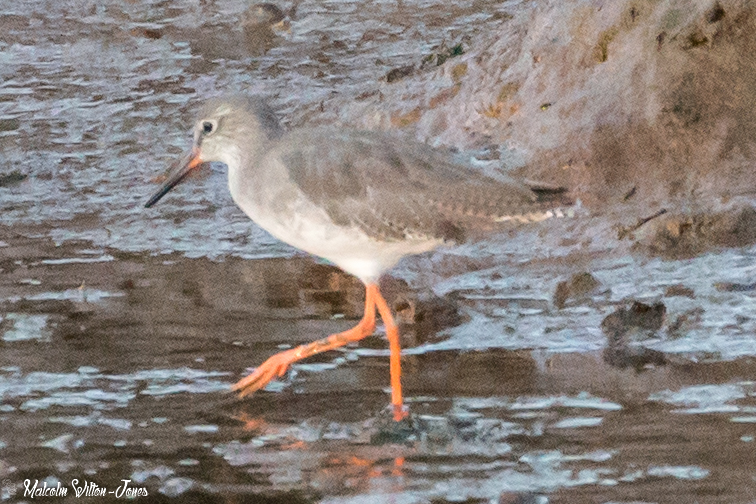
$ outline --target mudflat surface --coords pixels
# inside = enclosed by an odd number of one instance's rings
[[[441,3],[301,2],[289,33],[265,42],[264,50],[238,28],[245,7],[232,2],[50,3],[28,1],[0,8],[0,152],[0,500],[33,502],[23,484],[67,486],[71,503],[85,479],[114,492],[124,479],[149,493],[137,502],[415,503],[672,502],[751,502],[755,501],[756,351],[756,248],[721,248],[676,260],[634,253],[630,241],[619,239],[616,226],[625,212],[620,206],[599,216],[580,208],[575,217],[494,235],[483,242],[407,259],[384,281],[389,300],[404,318],[404,386],[411,417],[398,425],[388,415],[388,352],[381,331],[357,345],[311,358],[255,396],[241,400],[228,392],[229,386],[274,352],[350,327],[358,320],[363,294],[358,281],[281,244],[250,223],[228,198],[222,166],[182,185],[151,211],[141,207],[163,169],[187,147],[193,112],[204,97],[229,89],[268,93],[291,125],[317,121],[330,96],[371,94],[390,70],[421,62],[501,27],[529,3],[469,2],[441,9]]]
[[[686,324],[698,327],[699,336],[677,335],[667,326],[632,348],[674,348],[635,367],[632,360],[612,359],[608,344],[591,322],[623,305],[604,293],[559,311],[538,293],[543,287],[531,272],[545,265],[509,265],[509,285],[462,291],[452,296],[464,316],[461,325],[417,338],[412,326],[405,327],[404,385],[411,418],[397,425],[389,417],[387,345],[379,333],[356,345],[309,359],[285,379],[242,401],[227,391],[234,381],[273,352],[349,327],[361,301],[359,286],[337,270],[307,258],[209,261],[172,255],[126,253],[73,241],[58,245],[39,237],[24,237],[2,227],[3,256],[0,385],[2,396],[0,453],[4,498],[23,496],[23,480],[69,485],[86,479],[114,491],[123,478],[148,491],[149,501],[175,498],[183,502],[469,502],[607,502],[748,502],[753,493],[756,362],[742,344],[740,357],[718,353],[735,347],[746,322],[731,320],[728,328],[706,327],[707,315]],[[751,293],[721,294],[735,304]]]

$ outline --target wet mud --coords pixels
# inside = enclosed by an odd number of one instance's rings
[[[231,384],[274,352],[356,324],[363,296],[360,284],[332,267],[305,257],[215,261],[172,254],[129,253],[72,241],[60,244],[2,229],[0,392],[2,396],[0,462],[6,498],[22,496],[24,479],[70,486],[73,479],[87,479],[114,490],[125,478],[157,500],[173,497],[183,502],[357,502],[533,502],[619,501],[672,502],[657,499],[660,491],[688,502],[746,502],[752,494],[753,448],[756,418],[756,361],[751,357],[698,360],[668,352],[663,360],[631,365],[617,359],[618,337],[637,354],[671,318],[657,306],[613,304],[602,291],[581,303],[582,310],[608,313],[602,328],[608,340],[593,351],[562,351],[539,348],[467,348],[464,327],[479,339],[467,308],[523,319],[559,317],[562,310],[521,293],[505,297],[491,289],[442,295],[447,301],[413,305],[413,314],[442,304],[449,327],[423,331],[406,316],[403,329],[405,337],[404,384],[411,416],[400,424],[393,423],[389,410],[387,342],[379,334],[342,350],[313,357],[261,392],[241,401],[228,391]],[[406,313],[407,298],[424,297],[406,289],[405,283],[391,278],[384,281],[393,305]],[[510,347],[522,329],[504,328],[494,338]],[[678,288],[668,292],[672,299],[689,293]],[[585,284],[578,274],[571,284]]]

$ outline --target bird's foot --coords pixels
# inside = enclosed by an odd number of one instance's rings
[[[407,407],[402,404],[392,404],[393,413],[393,417],[395,422],[399,422],[403,420],[409,416],[409,412]]]
[[[295,348],[273,355],[262,364],[256,368],[254,372],[250,374],[232,386],[232,390],[239,393],[241,398],[253,393],[265,387],[269,382],[278,377],[283,376],[291,364],[299,359]]]

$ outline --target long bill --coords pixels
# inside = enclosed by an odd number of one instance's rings
[[[186,178],[190,173],[204,162],[201,158],[199,148],[193,147],[191,152],[174,165],[170,171],[166,180],[161,186],[149,199],[145,204],[145,208],[149,208],[157,202],[174,187]]]

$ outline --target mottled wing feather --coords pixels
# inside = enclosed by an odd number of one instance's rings
[[[399,240],[411,237],[463,241],[470,232],[502,226],[501,217],[526,214],[548,208],[548,201],[539,201],[538,195],[526,186],[511,180],[490,178],[462,164],[452,162],[449,157],[423,144],[408,142],[381,132],[355,132],[324,128],[298,131],[284,137],[276,148],[288,170],[290,178],[312,202],[324,208],[336,224],[347,226],[358,226],[370,236],[385,240]]]

